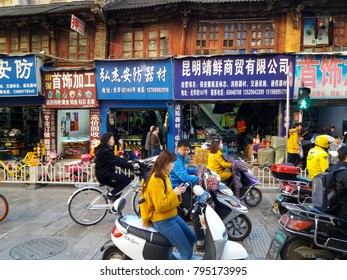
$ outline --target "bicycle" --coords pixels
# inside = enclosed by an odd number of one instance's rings
[[[86,226],[94,225],[101,221],[105,217],[107,213],[115,214],[116,212],[113,206],[113,202],[107,198],[106,194],[110,191],[110,187],[106,185],[97,185],[93,184],[88,186],[84,186],[74,192],[70,197],[68,201],[68,206],[69,214],[76,223]],[[115,195],[121,195],[127,187],[128,189],[122,197],[128,196],[130,192],[133,192],[133,197],[132,202],[137,197],[137,193],[140,191],[142,184],[142,180],[146,177],[151,165],[157,157],[153,157],[143,160],[135,160],[141,167],[133,172],[134,178],[124,189]],[[139,211],[134,208],[139,206],[134,203],[133,202],[132,207],[135,213]],[[77,188],[80,185],[76,184]],[[101,189],[102,186],[105,189]]]
[[[9,209],[8,203],[6,199],[3,195],[0,194],[0,221],[4,220],[6,217],[8,213]]]

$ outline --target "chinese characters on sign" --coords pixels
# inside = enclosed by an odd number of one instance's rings
[[[73,107],[84,108],[89,108],[98,107],[98,102],[96,101],[95,82],[95,73],[92,71],[85,71],[82,70],[78,71],[61,71],[45,72],[44,77],[44,90],[46,97],[46,108],[69,108]]]
[[[100,140],[100,112],[98,108],[92,108],[94,109],[90,109],[90,151],[92,148],[96,143],[96,141]]]
[[[79,33],[79,34],[84,35],[85,29],[85,23],[81,20],[75,16],[73,14],[71,17],[71,29],[72,29]]]
[[[175,138],[174,136],[175,149],[177,148],[177,144],[180,139],[180,135],[182,134],[181,122],[182,108],[181,104],[180,104],[176,102],[174,109],[174,132]]]
[[[38,96],[38,90],[36,72],[37,67],[34,54],[29,56],[17,57],[10,57],[0,56],[0,97],[7,96],[5,97],[24,96]]]
[[[194,100],[237,99],[286,99],[288,65],[290,62],[294,63],[294,56],[277,55],[271,56],[258,56],[250,55],[248,56],[226,57],[212,57],[186,58],[179,60],[175,60],[175,100]]]
[[[103,100],[142,100],[146,99],[153,100],[163,100],[168,99],[172,100],[172,65],[170,60],[152,60],[148,61],[96,61],[96,82],[98,99]]]
[[[45,148],[47,152],[47,155],[49,155],[50,151],[55,150],[53,151],[57,151],[56,142],[56,123],[55,110],[51,109],[43,109],[43,135]]]
[[[297,55],[296,70],[295,92],[298,92],[298,88],[302,86],[307,87],[311,89],[310,97],[313,99],[322,99],[347,98],[347,57],[336,55]]]

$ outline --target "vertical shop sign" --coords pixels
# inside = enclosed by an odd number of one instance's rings
[[[181,124],[182,118],[182,105],[176,102],[174,112],[174,141],[175,149],[177,148],[177,144],[180,139],[180,137],[182,134],[182,122]]]
[[[99,106],[96,99],[95,76],[94,71],[81,70],[71,71],[62,71],[48,71],[44,73],[44,84],[45,102],[46,108],[69,108],[73,107],[84,108],[95,108]]]
[[[44,108],[43,111],[43,134],[44,142],[46,153],[46,155],[50,155],[50,151],[57,151],[56,142],[56,121],[55,110]]]
[[[96,141],[100,140],[100,113],[99,109],[95,108],[91,109],[90,110],[90,151],[94,145],[96,142]]]
[[[294,65],[296,57],[288,55],[245,55],[243,56],[225,56],[203,57],[187,57],[180,59],[175,59],[174,63],[175,73],[174,81],[175,85],[174,100],[219,100],[234,99],[238,100],[279,99],[286,99],[287,85],[287,75],[290,62]],[[290,96],[293,97],[293,87],[290,91]]]
[[[330,55],[297,55],[296,59],[295,80],[295,92],[298,92],[299,87],[307,87],[311,89],[310,98],[315,99],[347,99],[347,56],[339,55]]]

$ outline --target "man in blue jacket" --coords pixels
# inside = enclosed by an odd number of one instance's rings
[[[177,159],[174,163],[174,167],[170,173],[170,177],[172,186],[174,188],[182,184],[188,182],[192,184],[192,186],[199,184],[199,176],[194,175],[196,168],[194,167],[188,167],[186,164],[188,163],[189,159],[190,144],[188,140],[183,139],[178,142],[176,151]],[[197,240],[197,247],[202,248],[205,243],[205,235],[201,227],[198,215],[193,215],[192,219]],[[179,213],[181,216],[184,215],[182,209],[190,209],[193,202],[192,199],[192,190],[189,188],[182,196],[182,202],[180,206]],[[187,220],[187,217],[181,217],[186,220]]]

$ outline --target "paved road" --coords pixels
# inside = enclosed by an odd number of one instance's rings
[[[6,219],[0,222],[0,260],[27,259],[79,260],[87,260],[100,259],[100,248],[108,239],[114,223],[114,215],[108,214],[99,224],[87,227],[76,224],[70,217],[68,213],[67,202],[70,195],[77,189],[73,186],[50,185],[35,190],[33,186],[20,184],[1,184],[0,193],[6,196],[9,203],[10,210]],[[272,238],[277,230],[277,223],[278,217],[271,213],[271,205],[277,195],[276,190],[262,189],[263,195],[263,201],[257,207],[249,209],[249,216],[252,220],[253,228],[249,237],[242,242],[249,254],[249,260],[264,260],[267,250]]]

